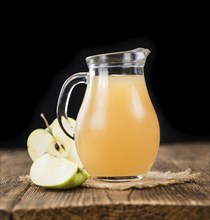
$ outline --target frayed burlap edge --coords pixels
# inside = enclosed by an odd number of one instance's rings
[[[117,190],[125,190],[133,188],[141,189],[144,188],[150,188],[158,186],[165,186],[173,184],[176,184],[195,181],[200,175],[200,173],[192,173],[192,171],[189,167],[185,170],[180,172],[176,172],[166,171],[168,172],[154,171],[148,172],[148,173],[142,180],[131,182],[107,182],[94,178],[90,178],[81,186],[88,188],[108,189]],[[19,181],[26,183],[31,183],[29,184],[34,185],[31,180],[29,175],[24,175],[26,176],[19,176]]]
[[[192,173],[192,169],[188,168],[184,171],[179,172],[175,172],[167,171],[168,172],[153,171],[149,172],[142,180],[131,182],[107,182],[92,178],[88,179],[83,185],[84,187],[91,188],[107,189],[120,190],[124,190],[134,188],[139,188],[137,189],[145,188],[149,188],[159,186],[165,186],[173,184],[177,184],[182,183],[189,182],[193,181],[200,176],[200,173]]]

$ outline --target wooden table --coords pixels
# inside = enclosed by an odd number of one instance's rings
[[[1,149],[0,153],[1,169],[1,194],[0,219],[22,219],[36,220],[49,219],[60,219],[64,220],[71,219],[78,220],[82,219],[93,220],[100,219],[105,220],[109,219],[116,220],[122,219],[123,220],[141,219],[146,220],[169,220],[192,220],[196,219],[201,220],[206,220],[210,219],[210,143],[180,143],[178,144],[164,145],[160,147],[158,157],[152,169],[157,170],[165,171],[169,170],[174,171],[180,171],[190,167],[195,172],[201,172],[201,178],[197,181],[190,183],[178,184],[167,186],[160,186],[148,189],[135,189],[122,191],[82,188],[82,187],[72,190],[50,190],[34,186],[30,186],[30,184],[19,181],[19,176],[29,174],[29,170],[32,163],[25,149]]]

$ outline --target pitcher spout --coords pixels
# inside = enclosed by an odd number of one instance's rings
[[[150,50],[145,48],[137,48],[132,50],[126,51],[116,52],[104,54],[95,55],[87,57],[86,60],[88,67],[104,67],[117,66],[122,65],[120,66],[125,66],[129,67],[134,66],[144,67],[146,60],[146,59],[150,52]]]
[[[147,57],[151,52],[149,49],[145,48],[137,48],[130,51],[131,55],[132,54],[134,62],[135,63],[140,66],[144,67]]]

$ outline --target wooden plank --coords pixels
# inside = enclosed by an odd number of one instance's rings
[[[11,217],[11,211],[15,204],[20,200],[22,196],[29,187],[29,184],[24,184],[18,180],[20,175],[25,175],[29,173],[29,169],[31,162],[26,152],[27,151],[19,150],[11,150],[1,149],[0,158],[0,178],[1,176],[0,183],[0,219],[4,220],[12,218]]]
[[[50,190],[32,186],[26,191],[21,200],[13,209],[13,216],[15,220],[34,219],[85,219],[89,220],[104,219],[110,220],[125,219],[141,219],[146,220],[155,219],[157,220],[162,219],[167,220],[186,219],[197,220],[203,219],[207,220],[210,219],[209,213],[210,205],[210,182],[209,177],[210,169],[209,165],[210,161],[209,155],[210,149],[210,143],[181,144],[177,143],[170,146],[161,146],[157,160],[153,167],[153,170],[172,171],[178,171],[183,170],[189,167],[194,171],[198,172],[202,172],[200,179],[193,183],[178,184],[165,187],[162,186],[149,189],[119,191],[95,189],[79,188],[72,190]]]
[[[186,194],[182,194],[183,188],[175,187],[171,189],[168,187],[159,187],[155,189],[131,190],[125,191],[97,190],[98,189],[78,189],[70,191],[58,192],[50,192],[46,190],[34,188],[35,189],[30,189],[21,201],[22,204],[15,208],[14,213],[14,219],[92,219],[139,219],[140,215],[142,219],[164,219],[176,219],[183,219],[186,217],[190,219],[209,219],[209,206],[204,206],[201,201],[204,197],[205,203],[207,200],[205,196],[201,194],[200,200],[195,200],[196,195],[190,199],[185,198]],[[186,193],[190,187],[188,187],[185,192]]]

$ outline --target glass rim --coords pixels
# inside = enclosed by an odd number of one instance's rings
[[[86,57],[86,62],[89,68],[90,67],[109,66],[122,65],[120,64],[127,66],[132,65],[136,66],[136,65],[140,66],[144,66],[145,62],[147,57],[151,51],[149,49],[143,48],[136,48],[136,49],[125,51],[114,52],[101,54],[94,55]]]

